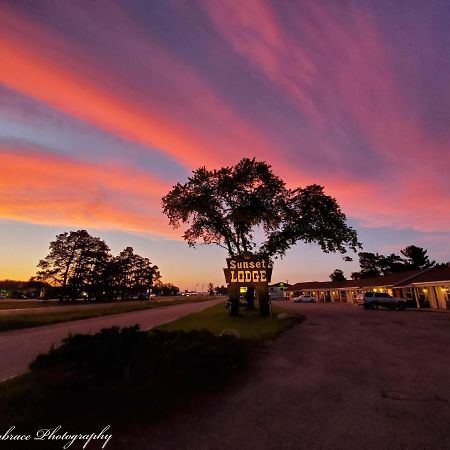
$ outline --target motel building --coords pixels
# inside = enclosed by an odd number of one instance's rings
[[[450,263],[443,267],[409,271],[378,277],[356,280],[349,280],[338,282],[329,281],[321,282],[302,282],[294,284],[287,290],[289,299],[302,295],[309,295],[314,297],[317,302],[328,302],[357,303],[357,294],[368,292],[374,292],[387,293],[393,296],[405,299],[409,307],[424,308],[430,308],[440,310],[450,309]]]
[[[286,282],[279,282],[281,283],[277,283],[269,285],[269,291],[270,299],[273,300],[285,300],[289,299],[289,293],[288,289],[292,286]]]

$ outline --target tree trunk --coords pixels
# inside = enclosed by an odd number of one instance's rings
[[[271,305],[270,298],[267,286],[263,287],[258,293],[258,298],[260,313],[260,315],[266,317],[270,317],[271,313]]]
[[[247,310],[253,310],[255,309],[254,298],[255,292],[255,288],[253,287],[248,287],[247,289],[246,296],[247,306]]]
[[[239,286],[236,285],[232,286],[230,284],[229,291],[229,310],[230,316],[239,316],[239,297],[240,291]]]

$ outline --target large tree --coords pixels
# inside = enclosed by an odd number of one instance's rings
[[[141,256],[135,253],[132,247],[127,247],[117,256],[112,259],[110,265],[110,283],[113,288],[113,294],[116,298],[119,293],[123,301],[133,296],[143,297],[149,294],[154,283],[160,279],[160,275],[158,267],[152,264],[149,259]]]
[[[402,272],[414,269],[421,270],[432,267],[437,263],[430,261],[426,249],[412,245],[410,245],[400,251],[404,258],[394,253],[387,255],[382,255],[377,253],[365,252],[358,253],[361,271],[357,272],[353,272],[351,276],[354,279],[368,278]]]
[[[209,170],[204,167],[195,170],[186,183],[175,185],[162,200],[163,209],[173,227],[187,226],[183,236],[190,246],[194,246],[198,243],[215,244],[226,249],[229,256],[241,255],[245,251],[252,251],[271,258],[284,255],[289,248],[299,241],[319,244],[323,251],[346,253],[348,249],[355,250],[360,247],[355,230],[347,225],[346,217],[335,200],[324,193],[323,186],[311,185],[304,188],[288,189],[284,181],[273,173],[270,165],[265,162],[244,158],[237,165],[216,170]],[[255,237],[256,231],[263,237],[258,247]]]
[[[340,269],[335,269],[329,276],[331,280],[331,281],[336,282],[342,281],[346,281],[346,278],[342,270]]]
[[[358,272],[353,272],[350,276],[354,279],[359,279],[376,277],[384,275],[388,275],[408,270],[408,268],[400,256],[393,253],[385,256],[377,253],[365,252],[358,253],[360,268],[362,269]]]
[[[105,267],[109,258],[109,248],[105,242],[99,238],[92,236],[85,230],[80,230],[58,234],[55,240],[50,243],[50,251],[48,255],[38,263],[39,270],[34,280],[49,282],[49,284],[60,288],[60,293],[59,297],[61,302],[66,296],[72,300],[75,300],[82,290],[96,283]]]
[[[410,245],[400,251],[405,258],[405,262],[409,267],[411,269],[426,269],[432,267],[436,264],[435,261],[430,261],[426,249],[414,245]]]
[[[245,251],[252,250],[270,257],[282,256],[293,245],[299,241],[318,243],[325,252],[339,251],[346,254],[348,248],[355,250],[360,247],[355,230],[347,225],[345,217],[335,199],[325,194],[322,186],[312,185],[303,188],[287,189],[284,182],[272,172],[271,166],[264,162],[244,158],[235,166],[212,170],[202,167],[196,170],[186,183],[175,185],[162,200],[164,213],[168,216],[170,224],[176,229],[182,224],[189,225],[182,237],[192,246],[199,242],[218,245],[226,249],[230,256],[240,255]],[[254,236],[256,229],[261,230],[264,238],[258,249]]]

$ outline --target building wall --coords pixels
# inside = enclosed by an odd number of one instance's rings
[[[271,299],[276,300],[281,300],[285,298],[289,298],[289,296],[287,290],[289,288],[285,287],[281,288],[282,287],[270,287],[269,289],[270,297]]]
[[[415,290],[420,302],[422,308],[425,301],[425,306],[429,306],[430,308],[437,309],[450,309],[450,284],[431,284],[415,285]]]
[[[411,302],[410,304],[421,308],[428,307],[434,309],[450,309],[450,283],[441,283],[437,282],[435,283],[418,285],[414,284],[412,287],[392,288],[385,286],[380,286],[366,287],[363,289],[323,288],[320,290],[298,290],[293,292],[289,292],[289,299],[301,295],[310,295],[314,297],[317,302],[339,302],[356,303],[356,297],[358,293],[369,292],[385,292],[396,297],[399,297]]]

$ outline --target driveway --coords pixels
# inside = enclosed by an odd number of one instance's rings
[[[228,386],[223,392],[200,399],[168,421],[132,432],[129,436],[115,439],[117,448],[218,450],[251,449],[450,449],[450,314],[412,311],[366,311],[356,305],[334,304],[290,304],[285,307],[303,313],[308,319],[268,344],[265,352],[253,365],[245,376],[237,377],[234,386]]]
[[[175,320],[181,317],[204,309],[217,303],[224,302],[223,298],[210,301],[184,304],[124,313],[67,322],[46,326],[9,331],[0,333],[0,381],[27,371],[29,364],[33,361],[37,354],[48,351],[52,345],[59,345],[68,334],[97,332],[101,329],[116,326],[131,326],[137,324],[143,329],[149,329],[157,325]]]

